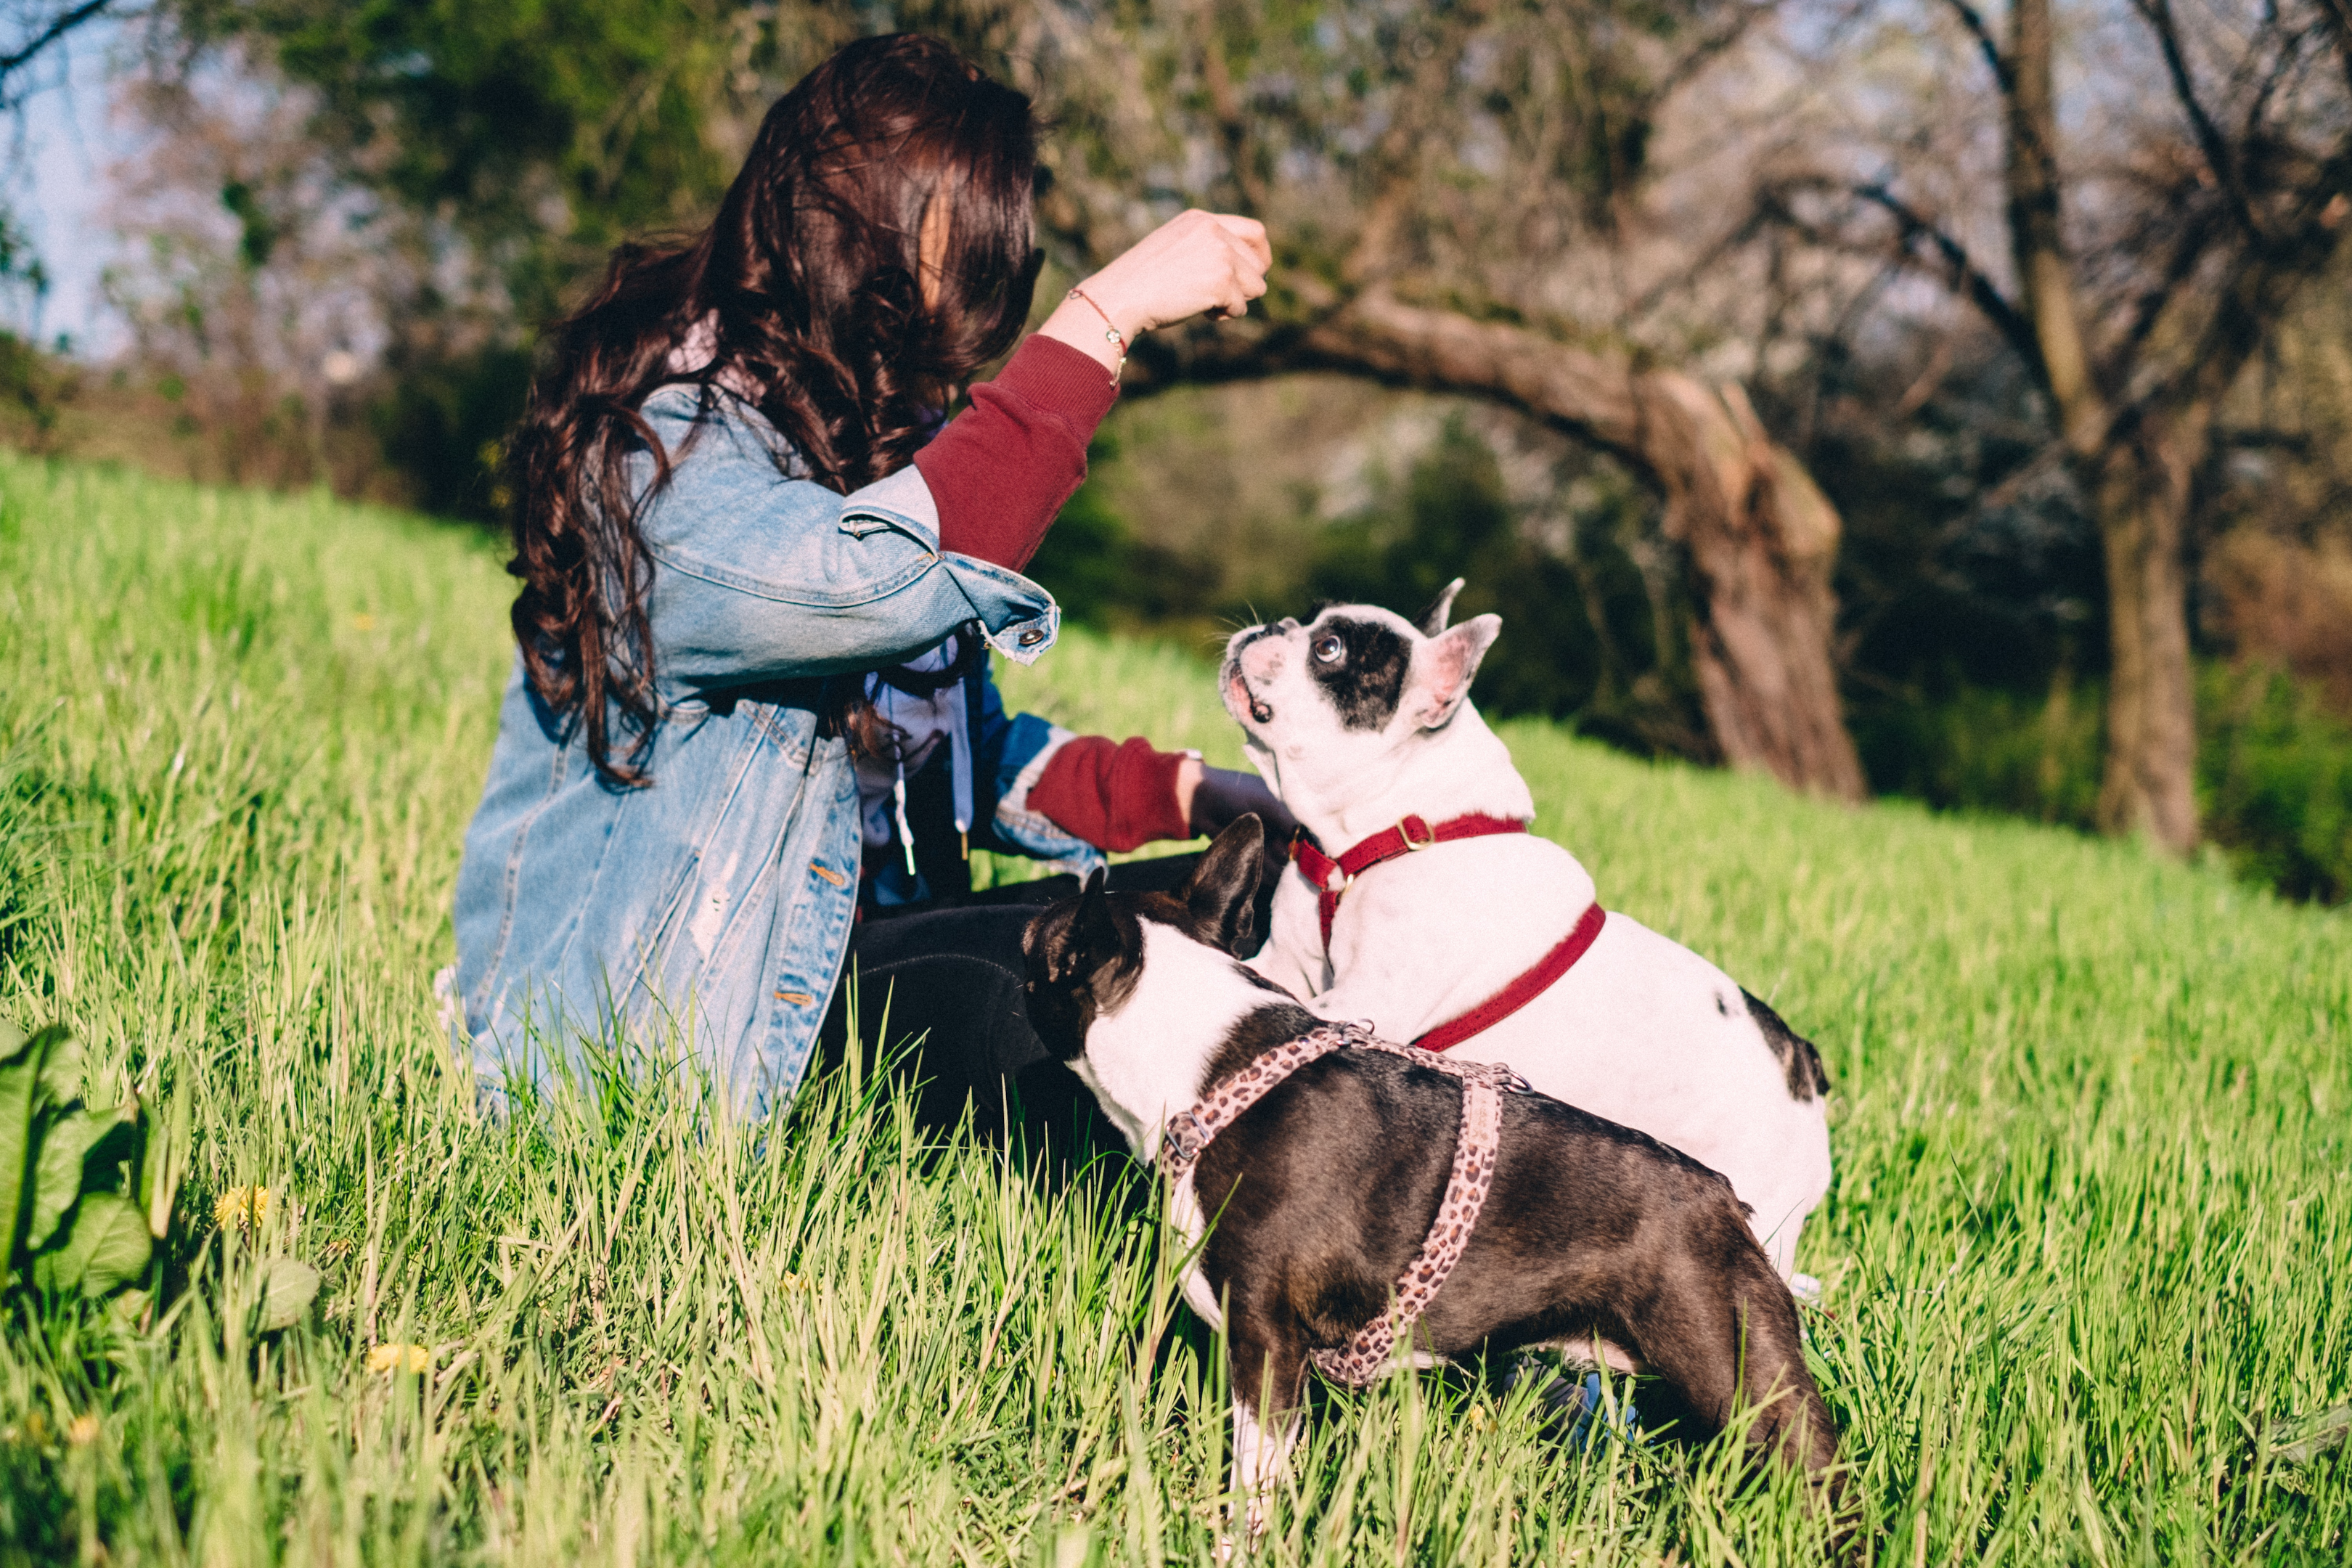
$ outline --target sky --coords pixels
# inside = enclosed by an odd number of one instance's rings
[[[100,24],[68,39],[62,70],[55,69],[23,106],[22,124],[0,130],[0,147],[6,148],[7,199],[50,275],[52,288],[30,312],[20,300],[5,305],[9,326],[49,342],[65,334],[76,357],[100,359],[123,342],[124,325],[106,308],[100,287],[101,272],[116,253],[118,242],[105,226],[111,194],[108,170],[125,152],[122,137],[109,121],[106,58],[119,34],[111,24]]]

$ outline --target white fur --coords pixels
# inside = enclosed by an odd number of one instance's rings
[[[1073,1068],[1145,1163],[1155,1165],[1167,1121],[1199,1100],[1208,1064],[1243,1017],[1268,1003],[1270,997],[1242,973],[1233,958],[1155,921],[1144,921],[1141,963],[1134,989],[1118,1009],[1097,1016]],[[1301,1431],[1301,1416],[1294,1412],[1278,1436],[1268,1432],[1255,1412],[1259,1390],[1234,1390],[1234,1490],[1245,1503],[1246,1530],[1253,1538],[1264,1528],[1263,1489],[1280,1474]],[[1169,1219],[1191,1258],[1181,1283],[1185,1300],[1215,1332],[1224,1328],[1223,1304],[1198,1262],[1206,1223],[1189,1171],[1170,1195]]]
[[[1097,1016],[1073,1068],[1126,1138],[1138,1160],[1155,1165],[1168,1119],[1198,1102],[1208,1064],[1240,1019],[1270,1001],[1266,994],[1245,979],[1231,957],[1155,921],[1142,921],[1143,951],[1137,985],[1118,1009]],[[1192,1258],[1181,1281],[1185,1300],[1214,1331],[1223,1327],[1222,1304],[1198,1264],[1198,1251],[1208,1227],[1188,1172],[1170,1195],[1169,1220]]]
[[[1154,1165],[1168,1119],[1198,1101],[1205,1068],[1237,1021],[1269,999],[1236,973],[1234,959],[1159,922],[1142,921],[1143,949],[1138,983],[1119,1008],[1097,1016],[1073,1068],[1129,1142],[1137,1160]]]
[[[1188,1257],[1196,1260],[1186,1268],[1181,1284],[1183,1298],[1213,1333],[1224,1331],[1224,1315],[1222,1302],[1197,1263],[1198,1252],[1206,1233],[1206,1220],[1194,1189],[1194,1172],[1188,1170],[1171,1193],[1168,1207],[1169,1224],[1181,1238]]]
[[[1595,945],[1541,997],[1452,1051],[1473,1061],[1507,1061],[1542,1092],[1653,1135],[1726,1175],[1752,1212],[1752,1226],[1782,1277],[1791,1276],[1801,1223],[1828,1189],[1831,1169],[1823,1100],[1792,1099],[1784,1072],[1734,983],[1713,964],[1622,913],[1611,912]],[[1486,616],[1431,638],[1389,611],[1342,605],[1303,628],[1289,621],[1234,637],[1221,685],[1254,763],[1289,808],[1333,855],[1415,813],[1432,824],[1471,812],[1530,820],[1533,800],[1503,744],[1458,690],[1447,705],[1437,666],[1472,670],[1500,623]],[[1529,834],[1456,841],[1371,868],[1346,891],[1325,951],[1315,890],[1293,865],[1276,894],[1269,941],[1252,963],[1329,1020],[1367,1022],[1382,1037],[1406,1042],[1492,996],[1558,943],[1596,896],[1592,879],[1566,849]],[[1397,716],[1378,731],[1348,730],[1308,669],[1318,626],[1334,615],[1387,624],[1415,646]]]
[[[1264,1531],[1267,1522],[1264,1506],[1264,1491],[1283,1474],[1302,1430],[1303,1411],[1293,1411],[1284,1422],[1279,1434],[1269,1432],[1255,1410],[1255,1390],[1247,1403],[1237,1393],[1233,1405],[1234,1445],[1232,1488],[1235,1494],[1246,1500],[1247,1533],[1254,1539]]]

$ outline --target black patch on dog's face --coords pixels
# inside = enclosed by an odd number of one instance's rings
[[[1175,892],[1110,894],[1105,871],[1091,874],[1081,895],[1050,906],[1031,920],[1024,932],[1030,1022],[1052,1055],[1067,1063],[1083,1054],[1093,1022],[1127,1004],[1140,979],[1144,949],[1143,921],[1160,922],[1236,958],[1256,949],[1262,889],[1269,866],[1278,865],[1269,851],[1264,823],[1255,814],[1245,814],[1227,826]],[[1287,997],[1287,993],[1237,963],[1234,970],[1252,984]]]
[[[1098,872],[1086,896],[1052,906],[1032,920],[1023,937],[1028,972],[1029,1019],[1040,1040],[1056,1058],[1067,1063],[1082,1054],[1091,1026],[1100,1015],[1117,1010],[1132,993],[1140,976],[1142,935],[1134,913],[1103,897]]]
[[[1829,1091],[1829,1081],[1814,1044],[1793,1031],[1770,1005],[1741,988],[1748,1010],[1782,1068],[1791,1099],[1801,1104]]]
[[[1345,616],[1331,616],[1311,626],[1307,638],[1307,667],[1313,678],[1326,690],[1346,730],[1382,730],[1396,714],[1410,668],[1412,649],[1406,638],[1386,626]]]

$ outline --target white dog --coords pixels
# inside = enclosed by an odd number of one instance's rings
[[[1832,1177],[1823,1100],[1829,1087],[1814,1047],[1706,960],[1620,913],[1600,914],[1592,878],[1563,847],[1519,830],[1534,816],[1532,797],[1504,745],[1468,701],[1468,686],[1502,623],[1491,614],[1446,628],[1457,579],[1417,626],[1383,608],[1349,605],[1243,630],[1229,641],[1220,687],[1255,766],[1318,843],[1286,870],[1274,900],[1271,936],[1252,964],[1330,1021],[1363,1021],[1382,1037],[1409,1042],[1450,1026],[1486,1025],[1448,1048],[1473,1060],[1507,1062],[1541,1092],[1654,1136],[1728,1177],[1774,1267],[1792,1279],[1799,1232]],[[1363,859],[1385,846],[1389,855],[1346,877],[1329,861]]]

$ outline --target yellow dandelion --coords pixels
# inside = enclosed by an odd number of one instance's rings
[[[216,1204],[214,1212],[216,1224],[223,1229],[242,1229],[249,1225],[257,1228],[268,1219],[271,1199],[270,1190],[264,1186],[231,1188]]]
[[[382,1374],[401,1371],[420,1373],[429,1371],[433,1360],[431,1352],[422,1344],[383,1343],[373,1348],[369,1353],[366,1363],[368,1373]]]
[[[95,1415],[84,1413],[73,1418],[68,1428],[68,1442],[77,1447],[85,1447],[95,1441],[100,1432],[100,1422]]]

